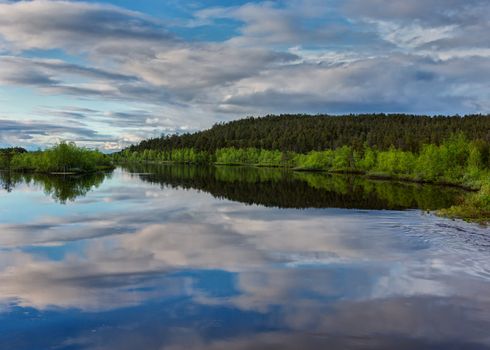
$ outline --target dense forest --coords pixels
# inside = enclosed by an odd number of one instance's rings
[[[298,170],[361,173],[372,176],[396,178],[417,181],[461,185],[477,188],[489,177],[490,161],[490,144],[480,140],[470,141],[461,133],[450,137],[439,145],[433,144],[422,145],[418,152],[407,151],[391,147],[386,150],[380,150],[367,146],[359,150],[347,145],[334,149],[328,149],[320,151],[311,151],[307,153],[286,152],[253,148],[224,148],[218,149],[213,153],[188,148],[165,151],[145,150],[141,152],[126,150],[114,156],[117,161],[171,162],[180,163],[265,166],[292,168]]]
[[[328,116],[324,115],[273,115],[256,118],[252,117],[215,125],[210,129],[189,134],[163,136],[159,138],[148,139],[130,147],[129,151],[139,151],[150,150],[169,151],[175,149],[190,148],[200,151],[213,152],[221,148],[255,148],[303,153],[315,150],[335,149],[344,146],[350,146],[357,150],[363,149],[366,145],[381,150],[388,150],[391,146],[401,150],[418,152],[425,143],[438,145],[455,133],[463,133],[468,140],[480,140],[490,143],[490,115],[448,116],[425,116],[390,114],[367,115]]]

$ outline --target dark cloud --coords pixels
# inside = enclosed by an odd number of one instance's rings
[[[85,51],[117,49],[128,45],[137,46],[143,43],[160,44],[175,41],[174,37],[166,31],[160,23],[141,14],[108,5],[66,1],[22,1],[13,3],[0,4],[0,34],[17,49],[26,49],[35,48],[42,49],[63,47],[76,52]]]
[[[53,124],[49,124],[41,122],[35,121],[18,122],[12,120],[0,119],[0,127],[3,133],[11,133],[24,132],[33,135],[46,135],[55,130],[64,132],[75,133],[80,135],[89,136],[93,136],[96,134],[93,130],[81,128],[74,128],[69,126],[65,126]]]
[[[136,81],[137,77],[127,75],[108,71],[107,70],[73,64],[66,63],[62,61],[48,60],[33,60],[29,61],[16,58],[10,58],[14,61],[18,59],[20,64],[42,68],[49,70],[55,71],[61,74],[79,75],[92,78],[109,80],[114,81],[127,82]]]
[[[8,145],[13,145],[18,144],[21,140],[21,145],[28,146],[31,142],[24,144],[22,141],[26,142],[31,140],[36,141],[44,140],[45,143],[53,143],[63,139],[69,139],[75,141],[90,141],[105,142],[114,141],[113,137],[99,133],[91,128],[84,126],[73,126],[67,123],[50,123],[43,121],[16,121],[8,119],[0,119],[0,128],[1,132],[0,139],[0,143]]]

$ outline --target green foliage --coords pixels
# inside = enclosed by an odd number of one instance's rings
[[[12,159],[15,155],[20,154],[22,154],[28,152],[24,149],[19,147],[14,147],[16,148],[6,148],[0,149],[0,169],[9,169],[11,164]]]
[[[375,168],[376,165],[378,160],[377,157],[377,152],[369,147],[367,145],[364,150],[364,152],[363,157],[359,160],[358,165],[359,169],[363,171],[367,171]]]
[[[439,210],[439,214],[453,218],[462,218],[468,221],[473,221],[485,224],[490,223],[490,173],[487,172],[484,178],[480,191],[474,194],[469,194],[462,198],[462,202],[447,209],[443,209]]]
[[[214,156],[204,151],[200,151],[190,148],[183,148],[166,151],[168,150],[160,151],[146,149],[140,152],[127,149],[119,153],[112,155],[112,157],[115,161],[150,162],[165,162],[182,163],[205,164],[215,162]]]
[[[330,150],[324,151],[312,151],[305,155],[300,155],[296,158],[297,162],[296,167],[307,170],[314,170],[331,169],[333,164],[334,156],[334,151]]]
[[[292,161],[291,156],[283,152],[252,148],[246,148],[242,149],[236,148],[225,148],[216,150],[215,154],[216,164],[239,165],[247,165],[268,166],[272,167],[287,166]]]
[[[29,171],[42,173],[63,172],[73,172],[77,173],[90,172],[103,169],[107,169],[112,167],[112,162],[110,157],[101,153],[101,152],[78,147],[73,143],[64,142],[44,151],[16,153],[10,160],[8,167],[2,167],[8,169],[15,171]]]
[[[360,172],[370,175],[439,183],[466,185],[472,187],[478,187],[483,171],[488,168],[488,158],[489,148],[488,144],[479,140],[469,142],[463,134],[455,134],[439,145],[434,144],[422,145],[419,153],[397,149],[393,146],[386,150],[379,150],[366,145],[360,152],[347,145],[334,149],[319,151],[311,151],[305,154],[283,151],[252,148],[238,148],[230,147],[217,149],[214,153],[185,148],[168,151],[145,150],[141,152],[126,150],[114,156],[116,160],[137,161],[167,161],[179,163],[209,164],[213,163],[227,165],[246,165],[294,168],[298,170],[317,170],[335,172]]]

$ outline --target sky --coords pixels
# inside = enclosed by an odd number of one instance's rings
[[[273,113],[319,113],[334,114],[374,112],[428,114],[456,114],[489,113],[490,106],[490,0],[307,0],[247,1],[198,0],[190,1],[165,0],[59,1],[48,0],[18,1],[0,0],[0,147],[18,145],[30,149],[43,148],[64,140],[71,140],[82,146],[98,148],[105,151],[117,150],[146,138],[172,133],[190,132],[210,127],[218,122]]]

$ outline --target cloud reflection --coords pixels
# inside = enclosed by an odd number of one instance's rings
[[[75,309],[91,313],[108,313],[127,308],[140,308],[174,299],[185,300],[186,309],[173,310],[179,303],[155,307],[155,316],[171,315],[180,322],[193,310],[226,309],[238,315],[221,328],[236,327],[240,315],[251,315],[278,329],[266,329],[250,337],[232,333],[227,337],[207,338],[199,331],[189,338],[186,327],[182,327],[175,339],[158,336],[148,348],[193,349],[297,348],[303,346],[319,347],[338,344],[359,348],[367,346],[385,348],[397,343],[409,348],[427,346],[429,340],[445,347],[452,338],[470,344],[489,344],[488,339],[482,330],[482,325],[490,325],[490,298],[487,293],[490,282],[488,252],[471,243],[461,244],[472,233],[482,233],[477,228],[455,224],[416,212],[362,211],[332,209],[300,210],[265,208],[220,200],[193,190],[163,189],[117,172],[109,182],[87,197],[87,201],[75,202],[64,215],[43,217],[28,225],[2,221],[0,225],[0,304],[9,305],[0,314],[6,315],[17,307],[63,312]],[[108,326],[99,330],[100,334],[84,338],[80,334],[71,341],[90,349],[131,349],[125,335],[116,339],[109,335],[116,330]],[[127,324],[127,337],[144,338],[146,330]],[[100,210],[100,199],[109,199],[112,210]],[[78,210],[85,210],[93,208],[89,215],[78,214]],[[94,346],[102,333],[105,341]],[[178,335],[188,339],[185,343]]]

